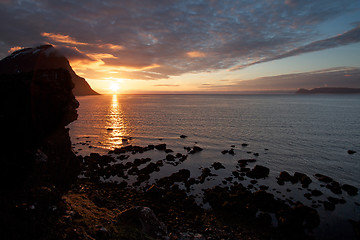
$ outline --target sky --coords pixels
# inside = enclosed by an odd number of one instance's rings
[[[94,89],[100,93],[226,93],[268,91],[291,91],[301,88],[328,87],[360,87],[360,0],[261,0],[257,1],[249,0],[142,0],[121,1],[117,0],[53,0],[0,0],[0,55],[1,59],[18,49],[46,44],[51,44],[57,48],[68,58],[71,65],[78,75],[85,78]]]

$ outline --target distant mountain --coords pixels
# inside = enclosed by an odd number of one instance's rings
[[[77,96],[86,95],[97,95],[98,93],[93,90],[84,78],[80,77],[75,73],[71,67],[67,58],[63,55],[55,48],[51,45],[43,45],[38,47],[32,48],[27,48],[19,50],[14,52],[10,55],[0,61],[0,74],[11,74],[25,72],[30,72],[38,70],[51,69],[57,69],[62,68],[68,71],[75,86],[73,90],[73,94]]]
[[[310,90],[306,89],[300,89],[295,93],[298,94],[360,94],[360,88],[341,88],[329,87],[325,87],[323,88],[315,88]]]

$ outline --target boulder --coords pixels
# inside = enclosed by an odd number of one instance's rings
[[[155,145],[154,148],[161,151],[165,151],[166,149],[166,144],[157,144],[159,145]]]
[[[203,150],[201,147],[195,146],[189,151],[189,154],[194,154]]]
[[[284,171],[280,172],[279,178],[284,181],[291,181],[292,177],[288,172]]]
[[[299,204],[293,208],[283,210],[277,213],[278,223],[278,224],[280,228],[284,228],[289,231],[302,229],[304,227],[310,229],[312,229],[316,227],[320,224],[320,217],[317,211],[316,210],[301,204]]]
[[[246,173],[246,176],[250,177],[255,179],[264,178],[268,176],[270,171],[269,168],[260,165],[256,165],[252,170]]]
[[[339,183],[335,181],[332,181],[332,182],[326,185],[326,188],[330,189],[331,191],[332,192],[336,194],[341,194],[342,192],[341,187]]]
[[[220,162],[214,162],[212,165],[212,167],[216,170],[218,170],[222,168],[222,169],[226,169],[225,168]]]
[[[345,184],[340,187],[350,195],[353,196],[357,195],[358,191],[358,188],[357,188],[353,186],[348,184]]]
[[[351,155],[356,153],[356,151],[352,150],[348,150],[347,153]]]
[[[315,174],[315,176],[318,180],[322,182],[329,183],[333,181],[333,180],[332,178],[325,175],[319,174]]]
[[[325,201],[323,203],[324,207],[326,210],[333,211],[335,208],[335,204],[333,202]]]
[[[142,206],[135,206],[120,213],[117,217],[118,224],[127,226],[134,227],[150,237],[157,239],[167,239],[168,235],[167,229],[164,223],[159,220],[155,214],[150,208]]]

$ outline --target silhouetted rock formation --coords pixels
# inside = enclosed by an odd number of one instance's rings
[[[78,118],[76,109],[79,105],[72,92],[74,86],[68,71],[63,69],[52,69],[50,70],[40,70],[33,72],[0,75],[0,125],[2,129],[2,138],[0,163],[2,171],[0,175],[0,209],[1,213],[0,224],[4,229],[0,234],[5,239],[41,239],[49,222],[55,219],[61,208],[60,200],[62,195],[77,178],[80,171],[80,162],[72,150],[67,125]]]
[[[306,89],[300,89],[295,93],[298,94],[359,94],[360,92],[360,88],[338,88],[326,87],[324,88],[315,88],[310,90]]]
[[[14,52],[9,56],[5,58],[0,61],[0,74],[14,74],[18,73],[35,71],[43,69],[57,69],[61,68],[66,69],[70,73],[72,81],[75,85],[73,91],[74,95],[78,96],[83,95],[98,95],[89,85],[84,78],[79,77],[73,70],[65,56],[64,56],[55,48],[51,45],[44,45],[34,48],[27,48],[19,50]]]

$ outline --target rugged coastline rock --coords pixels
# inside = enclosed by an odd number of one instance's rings
[[[44,45],[33,48],[25,48],[14,52],[9,56],[5,58],[0,61],[0,74],[15,74],[27,72],[31,72],[41,70],[57,69],[61,68],[68,71],[75,86],[73,90],[74,95],[78,96],[85,95],[95,95],[99,94],[95,92],[86,81],[84,78],[80,77],[74,72],[65,56],[57,49],[50,45]]]
[[[60,202],[61,196],[77,178],[80,171],[80,162],[72,150],[67,125],[78,118],[76,109],[79,105],[72,92],[74,85],[68,71],[63,69],[52,69],[29,72],[0,75],[0,102],[2,111],[0,113],[0,123],[3,128],[2,135],[5,141],[2,145],[0,163],[2,167],[1,181],[0,206],[2,214],[0,218],[0,223],[7,231],[1,233],[10,239],[27,237],[41,239],[44,232],[44,225],[55,219],[55,215],[61,210]]]

